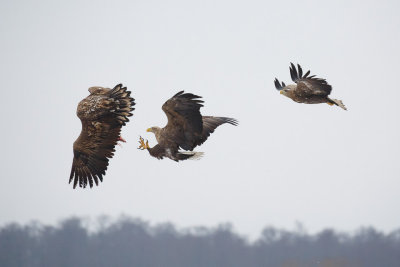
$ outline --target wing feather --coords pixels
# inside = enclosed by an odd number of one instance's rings
[[[275,78],[274,83],[277,90],[279,91],[281,90],[286,86],[284,82],[282,82],[282,85],[277,78]]]
[[[237,120],[233,118],[223,117],[204,116],[202,117],[203,123],[203,130],[201,139],[198,141],[197,145],[200,145],[205,142],[210,135],[214,132],[217,127],[225,123],[229,123],[235,126],[239,125]]]
[[[196,145],[197,140],[200,138],[203,130],[202,117],[199,109],[203,106],[203,101],[198,98],[202,97],[189,93],[184,93],[184,91],[180,91],[170,99],[165,102],[162,107],[163,111],[166,113],[168,120],[166,127],[164,127],[163,132],[167,135],[169,140],[174,140],[178,146],[186,150],[192,150]]]
[[[292,80],[297,84],[296,90],[294,91],[297,96],[301,97],[314,96],[316,95],[321,96],[327,96],[331,93],[332,87],[327,83],[325,79],[319,78],[315,78],[315,75],[309,76],[311,70],[309,70],[302,76],[303,71],[300,65],[298,63],[297,66],[298,70],[296,70],[296,66],[292,63],[291,64],[290,68],[290,72]]]

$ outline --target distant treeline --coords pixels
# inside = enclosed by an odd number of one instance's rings
[[[124,218],[111,223],[99,218],[97,230],[91,232],[85,225],[85,221],[78,218],[66,219],[56,227],[32,223],[28,225],[9,224],[0,228],[0,267],[22,267],[26,266],[49,267],[72,267],[76,266],[93,267],[120,267],[124,266],[151,267],[230,267],[273,266],[302,267],[325,266],[400,267],[400,229],[387,235],[372,228],[362,228],[352,235],[340,233],[333,230],[325,230],[313,235],[308,234],[304,231],[287,231],[269,227],[264,229],[259,239],[254,242],[249,242],[244,238],[233,232],[230,225],[224,225],[214,228],[197,228],[178,230],[171,224],[152,226],[140,220]]]

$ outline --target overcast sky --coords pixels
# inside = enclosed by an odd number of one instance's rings
[[[292,229],[296,221],[302,222],[311,233],[329,227],[348,232],[369,224],[387,232],[400,226],[400,177],[399,104],[400,22],[398,1],[210,1],[15,1],[0,1],[0,69],[2,102],[1,113],[3,149],[1,155],[0,204],[0,225],[13,221],[25,223],[35,219],[45,223],[55,223],[63,218],[74,215],[92,218],[104,214],[116,217],[122,214],[139,217],[154,223],[170,221],[182,227],[200,225],[211,226],[230,221],[239,233],[256,237],[265,225]],[[103,183],[92,189],[72,189],[68,182],[73,157],[72,145],[82,129],[76,114],[77,103],[89,94],[87,90],[90,86],[112,87],[121,82],[131,90],[137,104],[131,121],[122,131],[122,135],[128,142],[117,148],[116,154],[111,161]],[[160,106],[180,89],[203,96],[205,104],[201,114],[233,117],[240,121],[240,126],[222,125],[197,151],[206,152],[202,160],[177,163],[168,159],[160,161],[137,149],[139,135],[149,139],[151,145],[155,144],[155,137],[145,130],[151,126],[164,126],[167,119]],[[323,104],[313,105],[298,104],[276,92],[273,82],[275,77],[290,84],[289,62],[299,63],[307,70],[327,80],[333,87],[331,97],[343,100],[349,111]]]

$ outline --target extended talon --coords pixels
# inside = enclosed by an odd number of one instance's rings
[[[140,147],[139,145],[138,149],[144,150],[148,148],[149,148],[148,140],[146,140],[146,144],[144,140],[140,135],[140,139],[139,141]]]
[[[139,145],[138,149],[144,150],[144,141],[142,137],[140,135],[139,140],[140,147]]]

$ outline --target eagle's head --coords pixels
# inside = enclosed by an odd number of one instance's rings
[[[156,137],[157,141],[159,141],[161,137],[161,130],[163,130],[159,127],[155,126],[150,128],[149,129],[148,127],[147,132],[151,132],[154,133],[155,137]]]
[[[147,132],[151,132],[155,134],[158,134],[156,133],[160,132],[161,128],[156,126],[150,128],[149,129],[148,127]]]
[[[295,88],[296,90],[297,85],[287,85],[283,82],[279,82],[279,80],[275,78],[275,79],[274,83],[276,88],[280,93],[281,94],[285,96],[293,99],[294,95],[293,95]]]
[[[95,86],[91,87],[87,90],[91,93],[89,94],[97,94],[99,95],[107,93],[110,89],[108,88],[106,88],[98,86]]]
[[[281,94],[287,97],[292,98],[294,90],[296,89],[296,85],[288,85],[284,87],[280,90],[280,94]]]

